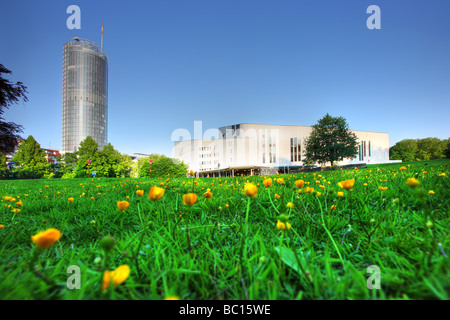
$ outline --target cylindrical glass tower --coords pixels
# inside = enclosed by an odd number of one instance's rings
[[[99,150],[103,149],[107,142],[108,108],[108,58],[100,48],[90,41],[79,39],[76,37],[64,44],[63,69],[63,92],[62,115],[62,149],[63,153],[70,152],[74,152],[78,150],[81,142],[89,135],[99,144]]]

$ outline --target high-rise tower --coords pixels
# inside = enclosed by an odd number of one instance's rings
[[[108,109],[108,56],[95,43],[75,37],[72,40],[64,44],[63,67],[63,92],[62,115],[62,149],[63,153],[77,151],[81,142],[89,135],[99,144],[100,151],[107,143]]]

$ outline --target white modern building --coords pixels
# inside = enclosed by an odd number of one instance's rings
[[[220,171],[221,175],[233,175],[237,172],[247,175],[283,172],[299,169],[304,165],[303,160],[304,141],[311,133],[313,127],[302,126],[253,124],[237,124],[213,130],[207,130],[201,139],[174,141],[173,157],[182,161],[188,165],[190,170],[206,175],[217,175]],[[353,159],[346,159],[338,163],[339,165],[358,164],[364,163],[368,164],[389,163],[389,133],[383,133],[350,130],[359,138],[359,154]]]

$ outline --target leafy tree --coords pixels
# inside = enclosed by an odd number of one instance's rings
[[[47,161],[45,151],[41,148],[39,143],[30,135],[27,139],[23,141],[19,147],[17,152],[14,156],[13,160],[16,165],[19,178],[40,178],[44,176],[44,174],[48,174],[52,171],[51,166]]]
[[[4,179],[8,178],[9,174],[9,172],[8,168],[6,164],[7,159],[5,155],[0,153],[0,179]]]
[[[27,102],[28,100],[27,95],[27,89],[22,82],[11,83],[10,81],[3,78],[1,74],[11,74],[11,71],[6,68],[0,63],[0,153],[7,154],[12,154],[14,151],[19,139],[21,139],[19,133],[23,132],[23,127],[13,122],[5,122],[5,119],[3,118],[4,108],[8,109],[13,104],[17,103],[21,100]]]
[[[450,158],[450,139],[449,137],[446,141],[446,149],[445,154],[446,158]]]
[[[305,163],[312,163],[317,162],[323,164],[329,162],[331,166],[334,161],[341,161],[345,158],[354,158],[358,152],[357,144],[358,144],[356,135],[350,131],[345,118],[341,117],[332,117],[327,113],[323,118],[318,121],[318,124],[312,125],[313,129],[309,137],[305,141]]]
[[[405,139],[398,142],[389,150],[390,154],[390,159],[400,160],[405,161],[424,160],[437,159],[441,159],[446,157],[446,153],[448,149],[448,140],[441,140],[437,138],[425,138],[423,139]]]
[[[78,156],[77,165],[74,172],[76,177],[87,177],[89,172],[94,172],[98,173],[102,172],[102,158],[98,149],[98,144],[92,137],[88,136],[80,144],[79,150],[74,153]],[[87,161],[90,160],[91,162],[90,166],[88,166]]]
[[[389,151],[391,160],[413,161],[416,159],[417,149],[418,151],[417,141],[413,139],[405,139],[398,142],[392,147],[391,147]]]
[[[445,158],[446,143],[445,140],[441,140],[438,138],[429,138],[431,137],[417,140],[418,151],[416,157],[416,158],[421,160],[440,159]]]
[[[108,177],[129,177],[131,169],[132,163],[131,157],[127,155],[120,154],[109,142],[99,153],[102,160],[101,161],[102,168],[101,169],[101,175]]]
[[[131,157],[121,154],[116,150],[114,148],[111,143],[107,143],[102,150],[98,150],[98,144],[92,137],[88,136],[85,140],[80,143],[80,147],[76,153],[78,156],[76,168],[74,172],[76,177],[87,177],[89,170],[91,174],[95,172],[97,176],[108,177],[129,177],[132,165]],[[90,167],[88,169],[87,160],[91,161]],[[71,176],[70,174],[65,176]]]
[[[175,178],[182,178],[186,177],[187,165],[183,163],[178,164],[174,162],[174,160],[165,156],[161,156],[161,157],[153,162],[152,172],[150,176],[149,172],[151,167],[148,167],[148,171],[146,170],[142,172],[142,176],[140,173],[139,177],[148,177],[149,175],[151,178],[160,177],[164,177],[168,176]]]
[[[61,166],[62,171],[65,173],[69,172],[73,172],[77,164],[77,156],[75,153],[71,153],[67,152],[69,153],[65,153],[60,160],[62,165]]]
[[[147,157],[138,159],[137,164],[138,174],[140,178],[145,177],[150,177],[150,170],[151,168],[149,160],[153,160],[153,164],[154,166],[155,162],[165,156],[158,154],[151,154]],[[152,166],[152,170],[153,172],[153,168]]]

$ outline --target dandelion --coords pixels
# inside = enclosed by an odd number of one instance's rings
[[[294,182],[296,183],[295,184],[297,188],[303,188],[305,183],[304,180],[298,180]]]
[[[278,230],[283,230],[281,231],[289,230],[291,227],[290,223],[288,221],[288,217],[286,215],[282,214],[283,215],[280,215],[276,225]]]
[[[149,193],[148,198],[153,201],[155,201],[159,200],[164,196],[165,190],[164,188],[160,188],[155,186],[153,187],[152,187]]]
[[[15,208],[11,210],[13,211],[11,212],[16,213],[20,213],[21,210],[17,208]]]
[[[144,190],[137,190],[136,193],[136,195],[140,197],[143,196],[144,192]]]
[[[352,189],[354,185],[355,181],[355,179],[350,179],[348,180],[342,181],[338,183],[339,187],[348,191]]]
[[[321,192],[317,192],[316,196],[317,194],[317,197],[319,197],[323,194]]]
[[[195,204],[197,200],[197,195],[194,193],[183,194],[183,203],[188,206],[191,206]]]
[[[180,300],[180,298],[176,296],[170,295],[172,296],[168,296],[163,299],[165,300]]]
[[[385,191],[389,188],[387,187],[379,186],[378,189],[381,191]]]
[[[114,287],[116,287],[122,283],[128,278],[130,273],[130,269],[128,265],[120,265],[116,270],[112,271],[108,270],[104,272],[103,280],[102,291],[106,290],[109,287],[112,281]]]
[[[439,174],[439,177],[445,177],[446,175],[446,173],[443,173]]]
[[[275,193],[275,198],[278,199],[280,199],[280,195],[276,194]]]
[[[213,195],[210,191],[210,189],[206,189],[208,190],[202,195],[207,199],[209,199],[213,197]]]
[[[120,211],[123,211],[127,209],[130,204],[129,202],[125,201],[117,201],[117,206]]]
[[[264,186],[267,187],[271,187],[272,185],[272,178],[267,178],[269,179],[265,179],[263,182]]]
[[[93,196],[89,199],[92,201],[96,200],[95,199]]]
[[[332,205],[331,208],[331,210],[337,210],[337,209],[336,205]]]
[[[429,190],[428,194],[433,195],[436,193],[432,190]]]
[[[344,193],[340,191],[337,193],[338,197],[344,197]]]
[[[20,199],[20,201],[16,202],[16,206],[21,207],[23,207],[23,203]]]
[[[407,168],[404,166],[403,166],[398,169],[401,171],[405,171]]]
[[[246,183],[244,187],[244,194],[249,197],[253,198],[257,196],[257,191],[258,191],[256,186],[252,183]]]
[[[0,224],[0,229],[3,229],[4,227],[4,225]]]
[[[306,188],[305,189],[306,194],[307,193],[311,193],[314,192],[314,188],[308,187]]]
[[[295,205],[291,202],[289,202],[286,206],[288,207],[286,208],[292,209],[294,206]]]
[[[33,243],[35,243],[38,248],[43,249],[47,248],[51,246],[57,242],[61,237],[61,233],[58,229],[52,228],[50,228],[45,231],[41,231],[37,234],[33,236],[31,236]]]
[[[417,179],[413,178],[408,178],[406,182],[406,183],[409,187],[413,188],[417,187],[420,183]]]
[[[68,198],[68,202],[71,203],[74,201],[74,198]]]
[[[284,178],[279,178],[278,177],[277,182],[279,185],[284,185],[285,183]]]

